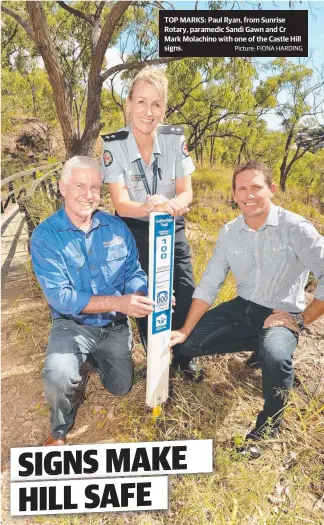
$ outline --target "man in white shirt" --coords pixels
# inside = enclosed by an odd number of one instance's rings
[[[252,350],[258,353],[261,365],[264,406],[257,418],[256,425],[246,437],[256,440],[266,435],[276,436],[289,391],[293,383],[293,369],[292,356],[297,345],[299,332],[324,313],[324,239],[306,219],[271,203],[271,198],[276,189],[270,171],[263,165],[252,161],[235,170],[233,178],[233,196],[242,212],[240,216],[223,227],[220,232],[213,255],[193,296],[191,307],[183,327],[171,334],[171,346],[182,343],[181,352],[188,357]],[[233,273],[237,284],[238,297],[209,310],[214,301],[230,269]],[[320,281],[314,300],[305,308],[304,289],[310,269]],[[253,455],[259,455],[258,447],[254,445],[248,451]]]

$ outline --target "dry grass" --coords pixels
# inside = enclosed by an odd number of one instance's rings
[[[135,367],[135,379],[132,391],[124,398],[114,398],[103,389],[97,376],[93,374],[88,385],[86,402],[79,409],[75,427],[70,439],[71,443],[120,442],[213,438],[214,448],[214,472],[209,475],[170,476],[170,510],[163,512],[101,514],[31,518],[28,523],[72,525],[123,525],[284,525],[323,524],[323,422],[324,400],[322,394],[313,395],[303,383],[294,389],[279,439],[263,443],[264,453],[257,461],[249,461],[235,455],[233,444],[241,441],[262,405],[260,372],[246,368],[243,355],[201,358],[201,363],[206,371],[206,381],[197,385],[188,383],[178,376],[172,379],[173,394],[164,407],[162,416],[155,424],[145,403],[145,358],[140,345],[136,345],[134,353]],[[48,406],[39,393],[42,388],[39,377],[50,326],[48,310],[37,286],[31,276],[32,289],[25,308],[21,305],[14,308],[12,317],[6,329],[4,360],[10,355],[18,355],[23,360],[28,357],[35,366],[34,381],[38,381],[34,394],[33,426],[40,431],[27,442],[19,443],[20,432],[7,446],[39,445],[48,424]],[[195,203],[189,217],[189,228],[196,281],[200,277],[211,254],[218,231],[223,224],[238,214],[230,208],[230,174],[225,170],[216,174],[201,170],[194,179]],[[226,300],[236,295],[233,280],[230,276],[223,287],[219,300]],[[323,218],[312,211],[313,215],[304,213],[324,226]],[[21,398],[22,410],[28,411],[29,399]],[[3,397],[10,395],[10,384],[4,383]],[[285,206],[290,209],[295,205],[285,197]]]

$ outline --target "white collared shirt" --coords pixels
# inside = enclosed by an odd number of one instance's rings
[[[272,309],[280,309],[290,312],[299,312],[304,310],[305,306],[304,290],[310,269],[320,282],[315,295],[319,300],[324,300],[324,237],[320,235],[312,224],[303,217],[277,206],[271,205],[270,211],[266,220],[262,227],[256,231],[251,232],[242,215],[224,226],[220,232],[213,255],[209,262],[200,282],[195,291],[193,297],[201,299],[212,305],[229,271],[233,272],[237,285],[238,295],[242,298]]]

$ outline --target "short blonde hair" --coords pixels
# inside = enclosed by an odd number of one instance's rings
[[[166,109],[168,90],[168,82],[167,78],[163,70],[148,66],[138,72],[132,81],[129,90],[128,99],[132,100],[133,91],[136,85],[140,82],[144,81],[149,83],[155,87],[161,98],[162,106],[162,119],[163,121]],[[128,119],[129,121],[129,115],[127,115]]]
[[[93,169],[98,172],[98,173],[102,178],[102,173],[101,168],[98,162],[95,158],[91,157],[83,156],[74,156],[66,161],[62,169],[60,179],[66,184],[70,178],[73,168]]]

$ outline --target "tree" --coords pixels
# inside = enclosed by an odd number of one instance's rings
[[[49,155],[53,156],[53,131],[58,124],[52,90],[45,71],[37,66],[31,68],[29,72],[13,71],[9,67],[2,68],[2,105],[1,109],[2,131],[7,132],[23,124],[32,124],[34,131],[46,145]]]
[[[276,112],[281,119],[283,128],[286,134],[282,161],[280,167],[280,186],[282,191],[286,191],[286,184],[289,176],[295,163],[304,156],[308,152],[314,153],[323,147],[323,127],[316,123],[316,116],[322,112],[323,90],[324,82],[323,77],[314,82],[313,70],[302,64],[294,64],[285,58],[278,58],[272,62],[271,69],[276,73],[281,85],[285,90],[286,94],[286,101],[278,105]],[[308,119],[308,126],[304,119]]]
[[[308,197],[313,206],[317,200],[317,204],[321,205],[321,211],[324,212],[324,148],[314,153],[307,153],[294,165],[290,179],[291,183],[294,187],[298,186],[302,189],[307,188]]]
[[[143,48],[137,50],[136,58],[103,71],[105,64],[105,54],[109,46],[114,44],[123,29],[135,21],[138,13],[146,7],[131,1],[115,2],[76,2],[72,5],[63,1],[55,2],[29,1],[13,5],[9,2],[2,2],[2,11],[21,26],[43,59],[51,86],[58,118],[62,132],[67,158],[77,154],[92,155],[97,138],[103,125],[100,121],[100,104],[103,85],[110,75],[124,70],[137,70],[149,64],[160,64],[174,59],[152,58],[152,47],[151,40],[142,42]],[[59,13],[61,9],[70,17],[73,36],[68,43],[60,38]],[[83,75],[83,83],[74,83],[81,70]],[[84,105],[86,105],[84,113],[84,127],[81,131],[81,123]],[[145,60],[141,59],[147,48],[149,52]],[[133,13],[126,13],[133,3]],[[149,9],[155,9],[152,5]]]
[[[210,159],[213,159],[213,150],[216,138],[223,136],[234,135],[230,124],[241,119],[242,115],[253,105],[252,83],[255,72],[254,68],[250,61],[238,58],[229,58],[212,57],[196,59],[192,58],[185,59],[179,63],[168,64],[167,73],[170,80],[169,104],[166,115],[170,122],[184,125],[187,130],[188,149],[195,152],[196,160],[202,160],[203,151],[209,143]],[[227,127],[223,128],[226,122]]]

